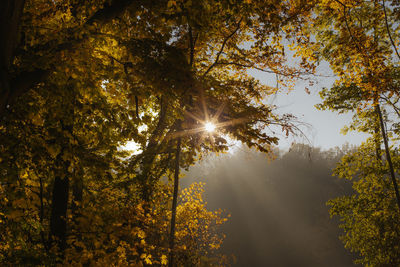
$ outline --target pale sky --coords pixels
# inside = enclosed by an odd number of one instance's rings
[[[330,111],[321,111],[315,108],[315,105],[321,102],[319,91],[324,87],[329,87],[334,83],[335,77],[328,78],[322,77],[317,79],[317,83],[311,88],[307,82],[299,81],[291,92],[287,93],[284,88],[271,99],[267,99],[266,102],[274,104],[278,107],[277,112],[282,114],[285,113],[290,113],[296,116],[298,120],[310,126],[311,127],[300,127],[306,137],[295,137],[291,136],[287,137],[278,129],[274,130],[277,136],[280,138],[278,146],[280,150],[285,150],[289,148],[293,142],[310,144],[309,145],[326,149],[332,148],[336,146],[340,147],[346,143],[354,145],[359,145],[367,138],[366,134],[355,132],[350,132],[344,135],[340,132],[342,128],[350,123],[352,119],[352,113],[340,114]],[[249,71],[249,73],[264,84],[271,86],[276,86],[276,76],[258,71]],[[132,150],[134,154],[139,154],[142,152],[134,141],[129,141],[124,149]],[[327,64],[323,64],[318,69],[319,74],[330,76],[332,74]],[[305,87],[309,88],[311,94],[306,94]]]
[[[330,87],[334,81],[334,78],[321,78],[318,83],[312,87],[308,86],[308,82],[298,82],[295,87],[290,93],[280,92],[272,99],[266,101],[268,102],[278,106],[278,113],[290,113],[296,116],[300,121],[310,125],[310,127],[300,127],[306,136],[306,138],[289,136],[288,139],[278,128],[275,132],[280,139],[278,146],[280,150],[285,150],[289,148],[293,142],[304,143],[325,149],[332,148],[336,146],[340,147],[347,142],[354,145],[360,145],[367,137],[367,135],[355,132],[350,132],[344,135],[339,131],[351,122],[352,114],[340,114],[330,111],[321,111],[315,108],[315,105],[321,102],[318,92],[324,87]],[[276,85],[275,76],[259,72],[250,72],[254,77],[258,79],[263,83],[272,86]],[[134,154],[140,154],[142,151],[134,141],[130,141],[124,148],[133,151]],[[305,89],[306,85],[310,90],[310,94],[306,93]]]
[[[344,135],[339,131],[351,122],[352,114],[340,114],[330,111],[321,111],[316,109],[315,105],[321,102],[319,91],[324,87],[329,87],[334,83],[335,77],[329,78],[324,77],[318,78],[318,82],[312,87],[308,86],[308,82],[298,82],[293,90],[289,93],[278,93],[272,103],[277,106],[280,113],[290,113],[294,115],[301,121],[310,125],[311,128],[304,127],[302,128],[308,139],[299,137],[293,138],[294,137],[287,138],[283,135],[280,137],[279,148],[283,149],[288,148],[293,141],[298,142],[307,143],[316,147],[329,148],[337,146],[341,146],[347,142],[350,144],[358,145],[367,138],[367,135],[355,132],[350,132]],[[276,86],[276,81],[275,76],[260,72],[251,72],[252,75],[263,83],[272,86]],[[329,68],[326,64],[319,68],[318,73],[325,75],[331,75]],[[310,88],[310,94],[306,94],[305,87]]]

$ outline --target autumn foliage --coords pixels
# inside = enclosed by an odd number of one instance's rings
[[[321,61],[327,61],[338,79],[333,87],[322,90],[323,102],[317,108],[354,113],[354,121],[349,128],[371,134],[371,139],[355,154],[344,159],[338,169],[347,179],[357,175],[356,196],[331,201],[332,213],[343,217],[346,246],[360,253],[364,264],[397,264],[397,229],[393,223],[400,210],[400,197],[397,186],[397,151],[391,144],[398,136],[399,98],[398,41],[399,5],[397,1],[355,1],[323,0],[319,1],[151,0],[93,0],[87,1],[3,0],[0,7],[0,265],[163,266],[228,266],[230,258],[218,253],[224,237],[217,229],[228,217],[223,211],[208,211],[202,197],[202,184],[179,191],[180,170],[188,168],[209,153],[228,151],[230,139],[269,154],[278,142],[277,128],[287,135],[296,133],[295,117],[289,114],[278,114],[266,100],[282,89],[290,89],[298,78],[308,79]],[[378,234],[387,241],[373,245],[385,252],[375,254],[368,248],[365,235],[358,235],[366,223],[368,231],[383,227]],[[265,85],[250,75],[250,69],[275,75],[277,86]],[[364,172],[366,165],[359,158],[370,150],[376,153],[372,177]],[[382,203],[382,210],[358,210],[358,200],[371,208],[371,203]],[[380,221],[358,219],[350,225],[349,214],[378,217]],[[215,131],[206,132],[206,123],[214,123]],[[135,144],[135,151],[127,151],[127,144]],[[287,54],[292,56],[291,64],[287,64]],[[394,127],[392,132],[387,130],[386,123]],[[394,199],[399,211],[392,210]],[[352,173],[353,163],[359,173]]]

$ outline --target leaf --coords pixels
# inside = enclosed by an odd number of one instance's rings
[[[162,255],[161,258],[161,264],[163,265],[167,265],[168,263],[167,256],[166,255]]]

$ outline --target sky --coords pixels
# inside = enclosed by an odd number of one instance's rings
[[[297,82],[295,86],[291,92],[278,92],[274,99],[266,100],[268,103],[272,103],[278,107],[277,111],[280,113],[290,113],[296,116],[298,120],[310,126],[311,127],[301,127],[306,137],[292,137],[287,138],[283,134],[280,135],[279,148],[284,150],[290,147],[291,143],[295,142],[304,143],[314,146],[326,149],[341,146],[347,142],[354,145],[359,145],[366,139],[367,135],[355,132],[350,132],[345,135],[341,134],[341,129],[351,122],[353,114],[340,114],[330,111],[321,111],[315,108],[315,104],[322,103],[319,94],[323,87],[329,88],[335,81],[335,77],[322,77],[318,79],[314,86],[310,87],[307,82],[301,81]],[[251,71],[250,74],[261,81],[264,85],[275,86],[276,82],[275,76],[257,71]],[[327,64],[323,64],[317,69],[317,73],[328,76],[332,76],[331,72]],[[309,88],[311,94],[306,94],[305,87]]]
[[[274,133],[280,138],[278,148],[286,152],[291,147],[292,143],[303,143],[324,149],[333,148],[337,146],[340,147],[346,143],[353,145],[360,145],[368,137],[366,134],[355,132],[349,132],[345,135],[340,131],[344,126],[351,124],[353,113],[341,114],[331,111],[322,111],[315,108],[315,105],[321,103],[321,99],[318,93],[325,87],[330,88],[335,80],[329,67],[328,63],[324,62],[317,68],[317,74],[330,77],[313,77],[315,84],[311,87],[307,81],[297,81],[293,89],[289,92],[284,88],[270,99],[266,99],[266,103],[272,104],[278,107],[276,111],[281,114],[288,113],[295,115],[300,123],[305,124],[300,127],[304,135],[295,136],[291,135],[288,137],[278,129]],[[254,70],[252,70],[248,73],[257,79],[262,83],[274,87],[276,86],[276,75]],[[130,140],[124,148],[130,150],[135,154],[139,154],[142,152],[136,142]],[[289,65],[296,60],[293,58],[289,60]],[[237,144],[233,141],[232,152]],[[309,88],[309,94],[306,92],[305,87]]]
[[[355,132],[349,132],[345,135],[341,133],[341,129],[351,122],[353,114],[349,113],[345,114],[340,114],[330,111],[322,111],[315,108],[315,104],[322,103],[318,92],[324,87],[329,87],[334,83],[335,78],[320,78],[316,84],[312,87],[308,86],[308,82],[298,81],[291,92],[280,92],[271,99],[266,99],[267,103],[277,105],[277,113],[290,113],[296,116],[299,121],[307,125],[300,127],[306,137],[298,136],[291,136],[287,137],[278,131],[276,133],[280,139],[278,146],[283,151],[288,150],[293,142],[300,143],[304,143],[309,145],[326,149],[332,148],[337,146],[341,147],[343,144],[348,143],[354,145],[359,145],[367,138],[366,134]],[[275,76],[255,71],[250,73],[264,84],[272,86],[276,84]],[[130,141],[124,148],[134,151],[134,155],[142,152],[138,147],[137,143]],[[310,94],[306,93],[305,87],[310,88]]]

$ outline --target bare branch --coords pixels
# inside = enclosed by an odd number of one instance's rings
[[[216,58],[214,62],[207,70],[202,76],[205,77],[217,64],[220,56],[223,52],[225,46],[228,40],[233,37],[240,28],[240,24],[243,18],[241,18],[237,24],[237,26],[234,31],[225,38],[218,53],[217,54]]]
[[[262,68],[258,67],[254,64],[244,64],[236,62],[227,62],[221,61],[223,62],[218,62],[217,65],[234,65],[239,67],[248,68],[252,68],[259,71],[267,73],[275,74],[280,75],[287,77],[292,77],[301,78],[300,75],[313,75],[313,76],[329,78],[333,77],[335,76],[323,75],[306,72],[300,72],[298,71],[290,73],[285,73],[280,71],[269,69]]]

